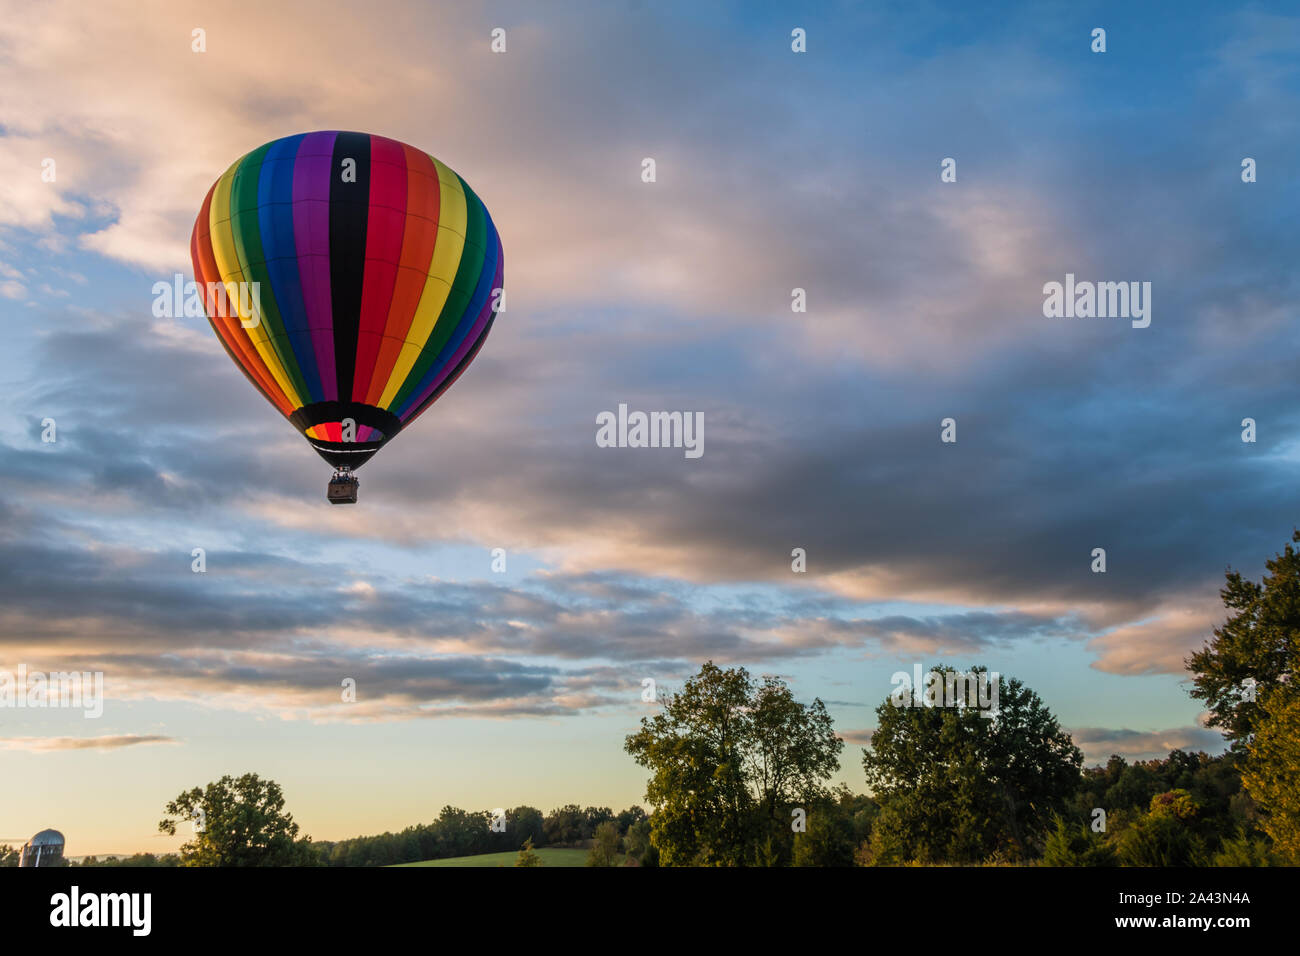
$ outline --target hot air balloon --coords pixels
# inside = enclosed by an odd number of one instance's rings
[[[457,380],[479,352],[494,322],[503,294],[503,249],[487,208],[459,175],[431,155],[386,137],[356,132],[320,131],[286,137],[263,145],[234,162],[207,192],[190,240],[193,267],[209,321],[229,356],[259,392],[286,417],[335,471],[326,495],[331,503],[354,503],[357,491],[356,469],[423,413]]]

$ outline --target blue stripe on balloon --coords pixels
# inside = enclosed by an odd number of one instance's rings
[[[306,134],[300,134],[275,141],[265,154],[258,184],[259,228],[273,295],[295,356],[313,402],[324,401],[324,396],[304,300],[294,234],[293,199],[293,171],[298,148]]]

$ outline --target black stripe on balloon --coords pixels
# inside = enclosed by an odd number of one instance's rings
[[[334,347],[338,394],[340,401],[348,402],[352,397],[365,262],[371,166],[369,134],[342,131],[335,139],[331,177],[329,216],[330,272]]]
[[[348,417],[358,424],[377,428],[388,439],[402,429],[402,422],[389,411],[366,404],[349,402],[319,402],[303,406],[288,416],[291,423],[303,432],[316,425],[343,421]]]
[[[335,443],[309,439],[312,448],[328,463],[336,469],[347,467],[351,470],[356,470],[378,452],[385,442],[367,443]]]

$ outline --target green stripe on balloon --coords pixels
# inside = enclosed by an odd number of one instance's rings
[[[305,403],[311,401],[311,394],[300,369],[277,307],[261,241],[258,193],[262,161],[271,144],[267,144],[249,153],[238,165],[231,188],[231,219],[232,235],[245,282],[259,282],[260,317],[273,349],[294,387]]]

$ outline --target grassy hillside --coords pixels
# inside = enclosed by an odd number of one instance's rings
[[[460,857],[431,860],[397,865],[408,867],[493,867],[500,866],[513,867],[518,856],[517,852],[509,851]],[[543,847],[535,851],[542,860],[544,866],[559,867],[577,867],[584,866],[588,854],[588,850],[578,849],[550,848]]]

